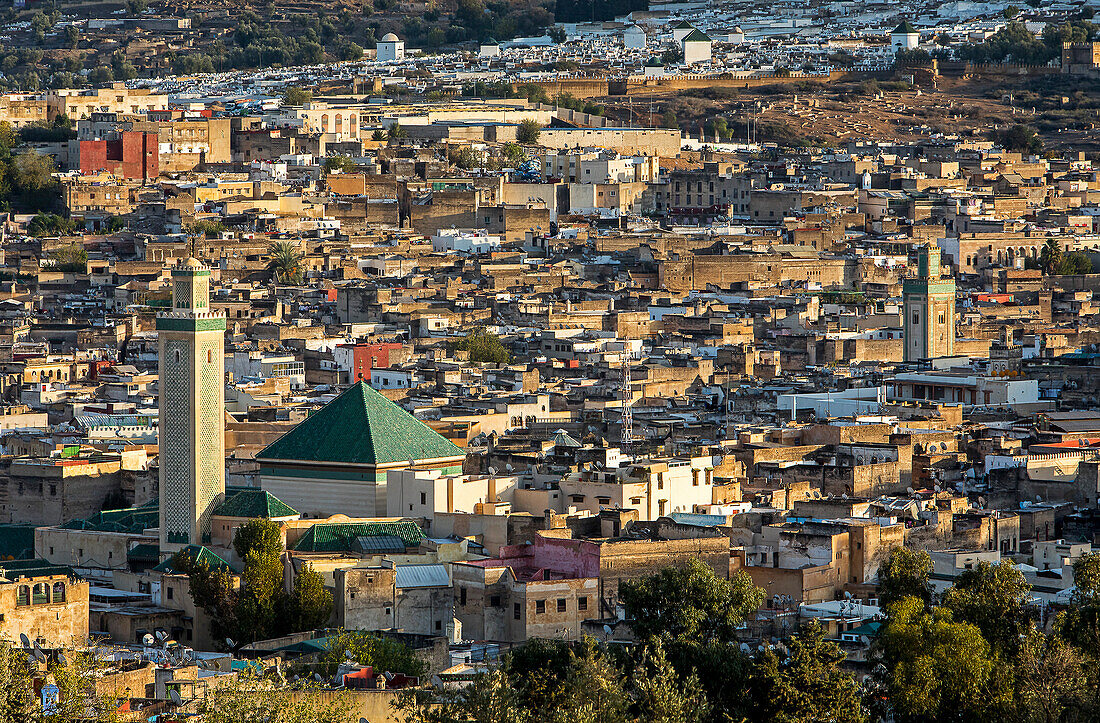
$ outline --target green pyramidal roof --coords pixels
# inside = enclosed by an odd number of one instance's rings
[[[273,518],[298,516],[299,513],[266,490],[254,489],[247,489],[228,495],[225,501],[214,509],[211,514],[228,517],[251,518]]]
[[[381,465],[409,460],[420,460],[461,457],[465,452],[361,380],[257,454],[256,458],[261,461],[288,460],[366,465]]]
[[[892,32],[892,34],[919,34],[917,29],[912,24],[907,21],[902,21]]]
[[[683,38],[682,42],[710,42],[710,38],[708,36],[696,29]]]

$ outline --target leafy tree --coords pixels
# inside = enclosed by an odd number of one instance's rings
[[[770,645],[758,656],[749,684],[754,702],[754,721],[787,721],[791,723],[815,723],[819,721],[831,721],[835,723],[863,723],[868,717],[862,702],[861,689],[852,676],[838,667],[848,656],[838,645],[824,640],[824,630],[814,620],[787,641],[789,655],[782,660]]]
[[[1078,557],[1072,564],[1074,587],[1073,602],[1078,605],[1091,605],[1100,604],[1100,552],[1091,552]]]
[[[1089,678],[1085,660],[1080,653],[1058,636],[1046,636],[1034,631],[1024,644],[1016,665],[1020,681],[1018,700],[1022,720],[1033,721],[1037,723],[1058,723],[1062,721],[1088,720],[1095,709],[1088,699]]]
[[[502,154],[509,163],[515,164],[519,164],[526,160],[526,154],[521,146],[515,143],[507,142],[502,148]]]
[[[1092,261],[1088,255],[1081,251],[1073,251],[1063,255],[1054,272],[1056,275],[1080,275],[1093,273],[1094,265]]]
[[[400,719],[410,723],[526,723],[533,718],[532,712],[519,704],[515,691],[510,686],[506,675],[500,669],[476,675],[465,688],[437,691],[427,688],[405,688],[392,704]]]
[[[448,155],[448,161],[453,165],[462,170],[469,170],[481,166],[483,161],[480,154],[470,146],[465,145],[450,147]]]
[[[533,711],[535,721],[567,721],[579,723],[624,723],[628,720],[625,682],[621,673],[607,656],[599,650],[591,637],[576,644],[569,644],[561,641],[535,640],[509,655],[504,662],[502,668],[524,707]]]
[[[201,219],[195,221],[187,226],[184,231],[190,235],[199,236],[206,238],[216,238],[226,230],[224,225],[221,221],[213,220]]]
[[[424,676],[428,671],[428,666],[412,649],[399,641],[360,631],[345,631],[328,639],[318,661],[325,674],[334,674],[339,665],[349,660],[364,666],[372,666],[376,673],[384,672],[401,673],[412,676]]]
[[[532,119],[525,119],[520,122],[517,131],[517,141],[520,143],[530,145],[537,143],[540,135],[541,127],[538,122]]]
[[[889,605],[887,621],[880,630],[874,653],[886,670],[882,680],[888,701],[899,721],[944,720],[977,720],[1007,708],[1011,697],[1001,672],[1001,662],[996,659],[989,644],[974,624],[953,621],[950,611],[942,607],[928,612],[923,601],[916,597],[906,597]]]
[[[45,237],[62,236],[70,234],[75,230],[76,224],[72,220],[53,213],[39,212],[31,220],[28,224],[27,231],[30,236],[37,237]],[[77,265],[81,269],[86,268],[79,264],[80,259],[78,254],[66,252],[59,261],[65,265],[72,267],[64,270],[76,270]],[[82,259],[86,262],[87,257],[85,253]]]
[[[136,15],[143,13],[148,7],[148,0],[126,0],[126,8],[129,14]]]
[[[1030,154],[1035,154],[1041,152],[1043,144],[1037,130],[1033,127],[1021,124],[1016,124],[996,136],[997,140],[1006,150]]]
[[[952,614],[954,620],[974,624],[996,651],[1004,653],[1017,651],[1021,637],[1029,624],[1026,607],[1029,603],[1031,587],[1017,567],[1010,561],[993,564],[983,561],[973,568],[963,572],[943,597],[943,604]]]
[[[297,86],[289,86],[284,91],[282,98],[282,104],[289,106],[300,106],[312,101],[312,92]]]
[[[698,676],[693,672],[685,677],[679,676],[667,657],[662,642],[658,639],[642,650],[641,658],[635,668],[631,682],[636,710],[633,720],[643,723],[701,723],[706,720],[710,708]]]
[[[885,608],[906,597],[917,597],[926,607],[932,604],[932,591],[929,581],[932,565],[931,557],[927,552],[911,550],[903,547],[893,549],[889,558],[881,567],[878,574],[878,592],[880,607]]]
[[[210,687],[198,702],[198,717],[206,723],[351,723],[359,717],[347,692],[304,688],[289,688],[275,681],[246,676],[235,681]]]
[[[51,255],[54,268],[61,271],[76,272],[84,273],[87,269],[87,263],[88,255],[82,244],[78,243],[73,243],[66,247],[60,248],[54,251]]]
[[[339,155],[326,158],[323,165],[324,172],[329,173],[336,171],[342,173],[354,172],[357,167],[353,159],[345,155]]]
[[[80,32],[74,25],[68,25],[65,30],[65,36],[67,44],[71,49],[75,49],[78,47],[81,36]]]
[[[735,631],[763,602],[765,595],[763,590],[755,586],[747,573],[741,571],[729,580],[718,577],[709,566],[694,558],[683,568],[668,567],[652,575],[620,583],[620,598],[632,627],[640,638],[662,635],[685,639],[730,641],[734,639]]]
[[[328,623],[333,607],[333,594],[325,588],[323,576],[307,563],[295,577],[293,589],[286,606],[287,623],[293,630],[310,630],[320,628]]]
[[[269,260],[268,267],[274,274],[275,281],[282,283],[297,284],[302,282],[304,272],[303,263],[304,257],[297,242],[293,240],[280,239],[272,242],[268,249]]]
[[[14,184],[24,193],[38,194],[50,190],[58,185],[52,175],[56,169],[53,159],[46,155],[31,151],[14,156],[13,170]]]
[[[456,345],[457,350],[469,352],[469,360],[473,362],[484,362],[502,364],[511,362],[511,355],[498,336],[488,331],[482,327],[478,327],[467,333]]]
[[[380,129],[375,129],[371,136],[371,140],[378,142],[386,140],[386,132]]]

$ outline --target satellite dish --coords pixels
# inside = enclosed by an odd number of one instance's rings
[[[167,633],[163,630],[159,629],[155,631],[156,639],[163,642],[168,638]]]
[[[64,666],[68,666],[67,660],[63,652],[59,650],[56,656],[59,663]]]
[[[606,635],[611,635],[613,631],[610,625],[605,624],[604,626],[603,624],[603,630]]]
[[[349,651],[345,651],[345,656],[347,660],[351,661],[355,661],[355,657],[351,652],[349,649]]]
[[[513,466],[509,463],[508,462],[505,466],[505,472],[509,472],[513,471]]]
[[[25,633],[20,633],[19,637],[21,643],[24,648],[31,648],[31,643],[28,637]]]
[[[316,682],[321,682],[322,680],[322,676],[318,673],[314,673],[313,677]]]
[[[850,600],[852,599],[852,595],[850,592],[846,591],[845,594],[845,599]]]
[[[907,487],[907,493],[910,495],[914,494],[914,488],[911,487]]]
[[[169,698],[173,705],[177,706],[181,706],[183,703],[182,699],[178,691],[174,689],[169,691]]]
[[[489,467],[488,468],[488,472],[490,476],[494,476],[497,474],[497,470],[495,467],[491,466]]]
[[[143,644],[146,646],[150,646],[154,645],[155,641],[154,636],[150,634],[145,634],[142,639]]]
[[[750,646],[746,643],[741,643],[740,646],[741,651],[745,653],[749,653],[750,651]]]
[[[235,643],[232,638],[227,637],[225,640],[227,646],[231,649],[235,648]]]
[[[416,464],[415,459],[414,461],[411,457],[407,459],[408,466],[411,468],[415,467]]]

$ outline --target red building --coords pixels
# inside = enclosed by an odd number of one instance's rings
[[[107,171],[128,179],[147,179],[156,178],[159,174],[159,150],[157,134],[137,131],[122,131],[114,140],[90,140],[80,141],[79,147],[80,173],[92,173]]]
[[[334,360],[337,368],[342,374],[346,374],[347,383],[354,383],[360,380],[370,381],[370,370],[374,368],[387,368],[391,365],[390,352],[402,349],[402,343],[375,343],[373,344],[341,344],[334,351]]]

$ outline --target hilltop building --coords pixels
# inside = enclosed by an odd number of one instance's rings
[[[376,44],[376,56],[378,61],[398,61],[403,60],[405,53],[405,44],[395,33],[388,33]]]
[[[903,21],[890,33],[891,43],[895,53],[904,50],[911,50],[917,48],[919,41],[919,33],[915,27],[907,21]]]

